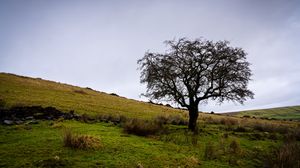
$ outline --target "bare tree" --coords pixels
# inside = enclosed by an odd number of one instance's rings
[[[219,41],[215,42],[203,39],[189,40],[185,38],[177,40],[168,41],[164,42],[170,47],[164,54],[147,52],[143,58],[138,61],[141,72],[141,83],[147,83],[147,91],[145,95],[151,99],[163,100],[176,102],[183,107],[187,108],[189,112],[189,129],[195,131],[198,115],[198,107],[200,102],[207,102],[208,99],[215,100],[221,103],[226,100],[242,103],[248,98],[253,98],[253,93],[247,88],[251,75],[250,65],[246,60],[246,54],[243,49],[231,47],[228,41]]]

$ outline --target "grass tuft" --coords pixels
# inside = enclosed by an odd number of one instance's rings
[[[63,135],[63,139],[64,145],[65,147],[69,147],[75,149],[96,149],[101,147],[101,143],[100,139],[89,135],[78,135],[73,133],[70,128],[66,128],[64,131]]]
[[[129,134],[133,134],[137,135],[142,136],[154,135],[159,133],[164,130],[164,128],[163,123],[158,122],[151,120],[144,120],[135,118],[133,119],[128,119],[123,125],[124,132],[128,133]]]
[[[211,142],[207,142],[209,143],[206,143],[204,154],[204,158],[208,160],[212,160],[217,158],[217,151],[216,146]]]
[[[276,168],[284,168],[282,167],[291,168],[299,168],[300,166],[300,145],[298,142],[294,141],[289,141],[287,142],[278,148],[274,150],[267,156],[267,161],[266,159],[265,167]]]
[[[241,148],[239,142],[236,140],[232,140],[229,146],[229,152],[232,154],[240,154],[241,152]]]

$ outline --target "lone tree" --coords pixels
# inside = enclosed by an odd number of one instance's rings
[[[245,51],[241,48],[230,47],[228,41],[219,41],[215,42],[203,39],[189,40],[184,38],[164,42],[170,47],[165,54],[146,52],[143,58],[138,61],[139,67],[141,71],[141,83],[146,83],[147,87],[146,98],[169,101],[173,101],[188,109],[189,113],[189,122],[188,126],[190,130],[195,131],[198,115],[198,106],[200,102],[207,102],[208,99],[215,100],[221,103],[226,100],[242,103],[248,98],[253,98],[254,93],[247,88],[248,83],[252,74],[247,61]]]

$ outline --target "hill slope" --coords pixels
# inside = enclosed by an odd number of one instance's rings
[[[0,73],[0,106],[10,107],[16,105],[31,105],[52,106],[65,112],[72,110],[80,114],[86,113],[91,115],[104,114],[119,114],[128,117],[123,124],[116,124],[112,122],[103,122],[99,120],[94,122],[87,122],[83,120],[65,120],[61,118],[56,120],[37,120],[25,119],[20,123],[14,125],[0,124],[0,167],[111,167],[196,167],[208,168],[215,167],[250,167],[263,167],[268,158],[279,158],[271,152],[275,148],[279,148],[288,133],[293,133],[292,139],[300,139],[298,127],[298,122],[265,120],[249,118],[232,117],[213,114],[201,113],[198,122],[199,129],[194,133],[187,131],[186,125],[177,125],[173,123],[152,122],[138,121],[129,117],[148,118],[164,114],[187,114],[185,111],[124,98],[88,89],[50,81],[19,76],[10,74]],[[83,150],[66,146],[66,140],[70,135],[67,130],[71,130],[74,135],[72,143],[86,144],[90,142],[95,143],[92,138],[98,138],[97,144],[100,148]],[[150,130],[154,128],[158,131],[153,135],[144,137],[134,135],[134,132],[128,132],[125,128]],[[288,148],[287,154],[298,156],[300,148]],[[290,160],[292,165],[300,160]],[[179,116],[166,116],[171,119]]]
[[[253,110],[243,111],[238,112],[226,113],[226,114],[239,117],[246,116],[262,118],[279,119],[287,119],[287,120],[291,119],[296,120],[300,120],[300,106],[290,106],[286,107],[282,107],[266,109]]]
[[[89,88],[83,88],[36,78],[32,78],[4,73],[0,73],[0,100],[8,107],[16,105],[31,105],[52,106],[64,111],[74,110],[77,113],[81,114],[85,113],[93,115],[100,113],[103,114],[116,114],[125,115],[129,117],[138,117],[147,118],[159,115],[163,112],[166,112],[172,114],[177,113],[182,113],[185,111],[163,106],[152,104],[129,99],[93,90]]]

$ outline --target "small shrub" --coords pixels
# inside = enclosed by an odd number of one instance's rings
[[[208,160],[216,159],[217,157],[217,153],[215,145],[211,142],[207,142],[209,143],[206,143],[204,155],[204,158]]]
[[[189,168],[192,167],[190,168],[194,167],[198,167],[200,164],[201,166],[200,162],[196,157],[192,156],[190,157],[188,157],[184,160],[186,160],[185,166],[184,167]]]
[[[163,115],[159,115],[155,117],[154,120],[155,122],[163,124],[167,124],[169,120],[168,117],[169,116]]]
[[[246,128],[242,126],[239,126],[233,130],[236,132],[247,132],[247,129]]]
[[[299,168],[300,166],[300,144],[295,141],[291,142],[287,142],[267,155],[265,165],[265,167],[270,168]]]
[[[122,123],[126,122],[127,118],[126,116],[122,115],[118,115],[112,118],[112,122],[118,123]]]
[[[209,116],[210,117],[206,117],[202,119],[205,121],[207,122],[205,123],[212,124],[220,124],[220,120],[217,118]]]
[[[73,92],[81,94],[87,94],[85,91],[81,90],[74,90]]]
[[[235,140],[234,140],[230,143],[229,148],[229,152],[232,154],[240,154],[241,152],[241,150],[239,142]]]
[[[92,88],[88,87],[84,88],[90,90],[94,91]]]
[[[295,135],[295,132],[290,132],[288,133],[283,136],[283,140],[286,142],[296,141],[297,139],[297,135]]]
[[[96,149],[102,146],[101,145],[100,139],[97,138],[89,135],[79,135],[75,134],[71,131],[72,130],[68,128],[64,130],[63,138],[64,146],[66,147],[70,147],[74,149]]]
[[[253,133],[250,138],[252,140],[263,140],[264,138],[264,136],[260,133]]]
[[[163,124],[154,121],[148,120],[144,120],[135,118],[133,119],[128,120],[123,124],[123,128],[126,133],[133,134],[141,136],[145,136],[157,134],[162,131],[164,130]]]
[[[223,136],[226,140],[229,136],[228,133],[224,133]]]
[[[263,124],[257,122],[257,124],[256,122],[253,126],[253,129],[259,131],[263,132],[264,131],[264,127]]]
[[[277,133],[270,133],[268,137],[268,139],[274,140],[278,140],[278,136]]]
[[[94,118],[93,118],[87,114],[85,112],[83,115],[79,116],[79,120],[83,122],[88,123],[94,120]]]
[[[254,122],[253,129],[255,130],[263,132],[275,132],[279,133],[284,134],[288,133],[290,129],[289,128],[288,126],[275,124],[264,123],[256,122],[255,124]]]
[[[65,129],[63,134],[63,138],[64,146],[69,147],[73,146],[73,140],[75,135],[74,135],[70,129]]]
[[[110,115],[106,114],[98,114],[96,117],[97,120],[103,122],[109,122],[110,119]]]
[[[114,96],[119,97],[119,95],[115,93],[110,93],[110,95]]]
[[[99,147],[100,147],[100,141],[99,139],[89,135],[78,135],[74,140],[74,145],[72,145],[76,148],[83,149],[95,149]]]
[[[187,125],[187,121],[182,117],[179,115],[170,115],[168,119],[170,124],[177,125]]]
[[[292,132],[294,136],[297,141],[300,141],[300,127],[296,127],[298,128],[295,128]]]
[[[226,150],[227,152],[226,148],[225,139],[224,138],[220,138],[219,144],[219,148],[222,152],[222,154],[226,154]]]
[[[98,114],[95,118],[95,120],[102,122],[111,122],[115,124],[118,124],[126,122],[127,118],[126,116],[122,115],[120,115],[116,114],[118,115],[111,114],[113,115],[109,114]]]
[[[191,140],[192,145],[196,146],[198,143],[198,136],[196,135],[192,135]]]
[[[220,121],[221,124],[228,126],[237,125],[238,124],[238,120],[236,119],[231,118],[227,117],[229,118],[222,118]]]
[[[239,160],[236,156],[233,156],[231,155],[228,160],[229,164],[231,165],[238,166],[240,161]],[[240,166],[239,165],[239,167],[240,167]]]
[[[155,117],[154,120],[156,122],[163,124],[181,125],[187,125],[188,122],[183,117],[179,115],[168,115],[170,116],[164,115],[159,115]]]

